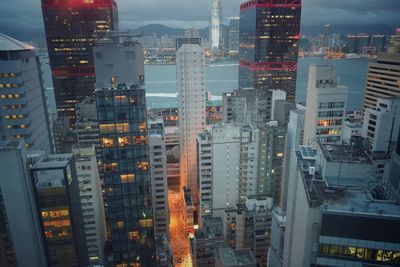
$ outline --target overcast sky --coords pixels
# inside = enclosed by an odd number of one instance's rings
[[[393,28],[400,25],[400,0],[303,0],[303,6],[302,21],[303,25],[321,25],[329,23],[333,25],[348,24],[370,24],[374,24],[387,25]],[[160,23],[168,26],[185,28],[190,27],[206,27],[208,24],[211,2],[213,0],[117,0],[120,19],[120,24],[122,29],[134,29],[140,26],[152,23]],[[40,0],[0,0],[1,4],[0,15],[0,30],[9,29],[39,29],[43,27],[43,23],[41,15]],[[239,5],[245,0],[222,0],[223,4],[223,14],[224,18],[239,15]]]

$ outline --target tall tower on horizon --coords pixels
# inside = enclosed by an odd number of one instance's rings
[[[239,88],[252,88],[264,90],[269,90],[280,89],[286,92],[288,101],[294,101],[295,97],[298,53],[300,36],[301,0],[251,0],[240,5],[240,43],[239,54],[240,58],[239,79]]]
[[[66,0],[62,1],[54,0],[42,0],[41,3],[50,63],[52,74],[58,115],[62,117],[68,117],[73,126],[75,119],[75,105],[81,102],[87,96],[94,94],[95,85],[95,75],[93,61],[92,47],[95,45],[96,39],[102,38],[108,30],[118,30],[118,24],[117,3],[113,0]]]
[[[212,0],[211,20],[210,21],[210,37],[211,47],[212,49],[216,49],[220,48],[221,44],[221,31],[222,15],[222,11],[221,0]]]

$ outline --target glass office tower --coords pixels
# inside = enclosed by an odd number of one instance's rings
[[[128,86],[122,85],[115,88],[96,89],[96,97],[99,125],[105,188],[108,204],[108,224],[110,229],[113,258],[113,264],[117,266],[155,266],[155,259],[154,236],[152,203],[151,198],[152,193],[151,186],[147,132],[146,104],[145,99],[145,89],[135,85]]]
[[[95,44],[95,40],[103,37],[108,30],[117,30],[118,26],[117,3],[113,0],[42,0],[42,9],[50,63],[51,67],[54,86],[57,109],[59,116],[64,117],[68,117],[73,127],[75,120],[75,105],[81,102],[85,97],[94,94],[95,73],[93,63],[93,59],[92,48]]]
[[[294,101],[295,95],[298,50],[300,35],[301,0],[251,0],[240,5],[240,44],[239,53],[240,57],[239,80],[239,88],[252,88],[266,90],[280,89],[286,91],[288,100]]]

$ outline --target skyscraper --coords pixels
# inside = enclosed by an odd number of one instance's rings
[[[222,13],[221,0],[212,0],[212,6],[210,24],[210,36],[211,48],[214,49],[219,49],[221,45],[221,33]]]
[[[49,56],[53,79],[57,109],[59,116],[69,118],[73,125],[75,121],[75,105],[83,100],[86,96],[94,94],[95,73],[94,70],[92,48],[94,46],[96,39],[103,37],[108,30],[116,30],[118,27],[117,3],[113,0],[67,0],[63,1],[55,0],[42,0],[42,9],[47,42]]]
[[[82,214],[79,192],[79,187],[74,158],[72,154],[56,154],[45,157],[35,164],[31,169],[31,178],[35,186],[36,198],[36,202],[41,224],[42,235],[44,239],[48,255],[49,264],[52,266],[85,266],[89,264],[88,252],[85,240],[85,231]]]
[[[147,136],[145,89],[135,85],[121,86],[115,89],[107,88],[96,89],[96,99],[99,123],[100,138],[106,195],[108,203],[108,222],[111,233],[111,240],[114,264],[129,264],[150,267],[155,259],[152,200],[149,154]]]
[[[80,199],[82,210],[83,219],[85,226],[85,233],[90,263],[94,264],[104,262],[104,251],[106,236],[106,227],[103,198],[96,157],[94,145],[88,145],[84,146],[77,146],[72,149],[75,157],[75,163],[79,188]]]
[[[35,199],[34,189],[28,169],[28,157],[22,141],[5,144],[5,146],[0,146],[0,211],[0,236],[0,266],[4,267],[19,266],[45,267],[48,266],[46,250],[42,236],[39,216]]]
[[[185,186],[190,187],[195,203],[197,199],[198,178],[196,149],[197,145],[196,139],[198,134],[204,130],[206,120],[205,81],[205,56],[203,50],[199,45],[187,44],[183,44],[177,53],[177,78],[178,100],[179,117],[180,139],[180,152],[181,174],[181,187]]]
[[[364,109],[370,108],[372,109],[376,107],[378,98],[383,97],[400,96],[400,84],[398,76],[400,69],[400,50],[397,46],[390,49],[392,50],[385,53],[379,54],[377,61],[369,63],[368,74],[366,85],[364,101]]]
[[[301,0],[252,0],[241,4],[240,9],[240,45],[239,54],[240,58],[239,79],[239,88],[252,88],[264,90],[279,89],[286,91],[288,100],[294,101],[295,97],[297,61],[300,34]]]
[[[48,112],[45,93],[41,75],[41,71],[39,61],[35,54],[34,47],[14,39],[6,35],[0,34],[0,145],[5,144],[9,141],[23,139],[26,147],[30,149],[43,150],[49,153],[52,147],[51,134]]]
[[[140,74],[144,67],[142,47],[135,42],[126,41],[122,43],[110,43],[105,47],[95,47],[95,57],[96,75],[102,75],[103,87],[95,90],[103,167],[104,181],[108,206],[107,211],[108,226],[110,230],[112,251],[111,257],[111,264],[122,266],[139,266],[146,267],[155,266],[154,225],[149,150],[147,131],[147,123],[145,90],[143,86],[144,77]],[[103,64],[113,65],[112,70],[104,71]]]
[[[330,24],[326,24],[324,27],[323,38],[323,47],[328,48],[330,46],[330,42],[331,28]]]
[[[239,52],[239,30],[240,18],[238,17],[232,17],[230,18],[229,27],[229,51],[232,52]]]

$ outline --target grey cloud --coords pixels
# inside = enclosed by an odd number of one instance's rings
[[[381,24],[394,27],[400,24],[399,17],[400,7],[399,0],[303,0],[303,14],[302,21],[303,25],[322,25],[327,23],[336,24],[353,24],[357,25],[368,24]],[[168,26],[179,27],[207,27],[210,12],[211,0],[149,0],[143,1],[121,0],[117,0],[119,11],[120,22],[121,28],[135,28],[150,23],[161,23]],[[40,7],[40,0],[1,0],[2,4],[0,11],[0,31],[15,29],[19,31],[28,31],[32,29],[39,29],[43,28],[43,24]],[[243,0],[223,0],[223,15],[226,21],[227,17],[239,15],[239,7]]]

